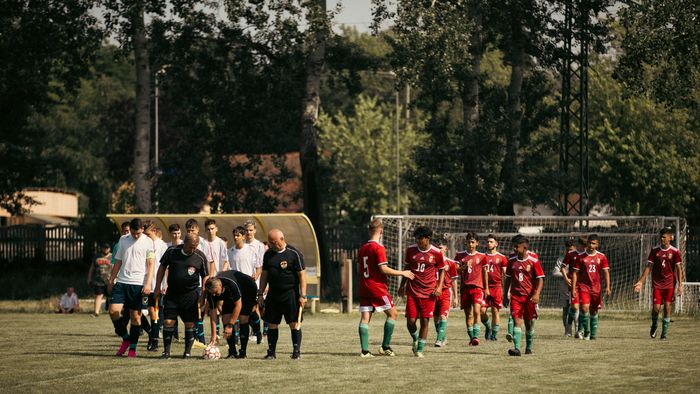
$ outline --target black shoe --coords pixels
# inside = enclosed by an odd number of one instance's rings
[[[512,356],[521,356],[521,353],[519,349],[509,349],[508,352],[509,355]]]
[[[187,353],[184,353],[183,355],[183,359],[189,359],[191,358],[191,354]]]
[[[147,349],[148,351],[152,351],[153,341],[153,339],[149,337],[147,344]]]
[[[292,353],[291,358],[291,359],[296,360],[300,358],[300,352],[296,351]]]
[[[234,353],[229,353],[228,356],[225,357],[225,359],[234,359],[238,358],[238,354]]]
[[[239,359],[246,359],[247,357],[246,353],[243,352],[239,352],[239,354],[234,356],[234,358]]]
[[[533,354],[532,350],[530,349],[526,349],[525,353],[526,355],[530,355]]]
[[[258,345],[262,343],[263,339],[263,338],[262,334],[258,333],[256,336],[256,344],[258,344]]]
[[[160,358],[163,359],[168,359],[170,358],[170,354],[166,352],[163,352]]]
[[[276,359],[276,355],[275,353],[268,350],[267,355],[263,358],[266,360],[272,360]]]
[[[660,340],[665,340],[663,341],[667,340],[667,336],[665,335],[661,335]]]
[[[650,331],[650,336],[652,339],[656,338],[657,332],[657,327],[656,325],[652,325]]]

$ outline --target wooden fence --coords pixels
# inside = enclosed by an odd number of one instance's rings
[[[85,247],[85,239],[79,227],[74,225],[43,226],[39,225],[15,225],[17,226],[0,227],[0,261],[8,262],[32,260],[50,262],[76,260],[84,260],[86,250],[92,254],[94,247]]]

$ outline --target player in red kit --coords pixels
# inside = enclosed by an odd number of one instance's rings
[[[446,330],[450,307],[457,307],[457,299],[458,295],[457,288],[457,282],[458,274],[456,261],[445,257],[447,253],[447,239],[443,237],[438,242],[438,248],[442,251],[446,267],[445,271],[442,295],[436,301],[434,316],[434,321],[437,334],[437,338],[435,344],[436,347],[443,347],[446,343]]]
[[[413,340],[413,349],[415,357],[422,357],[427,337],[429,323],[434,314],[436,297],[442,296],[445,264],[442,253],[438,248],[430,244],[430,239],[432,235],[432,230],[425,226],[419,226],[414,232],[416,244],[408,247],[405,254],[405,263],[411,270],[415,276],[413,280],[408,281],[403,277],[399,290],[399,295],[406,294],[406,308],[407,328]],[[417,330],[416,321],[420,317],[420,335]]]
[[[576,257],[574,264],[574,273],[572,281],[572,290],[574,298],[578,294],[581,310],[579,321],[579,331],[583,326],[584,334],[584,339],[596,339],[598,326],[598,311],[602,307],[601,286],[601,270],[606,282],[605,294],[610,297],[611,291],[609,268],[609,264],[605,255],[598,251],[599,243],[599,237],[595,234],[588,235],[588,242],[587,249]]]
[[[507,331],[506,338],[508,342],[513,342],[514,324],[514,320],[512,314],[509,313]],[[537,254],[530,250],[528,250],[528,255],[534,258],[540,260]],[[516,252],[514,251],[508,255],[508,261],[518,256]],[[508,291],[508,287],[506,287],[505,290]]]
[[[481,307],[481,319],[486,329],[485,336],[485,340],[497,340],[497,335],[500,329],[500,321],[499,310],[503,307],[502,298],[502,278],[507,266],[507,257],[497,251],[498,243],[494,235],[490,233],[487,237],[487,252],[485,253],[488,276],[488,288],[489,294],[486,298],[486,305]],[[491,318],[489,319],[487,312],[487,307],[491,307]]]
[[[657,333],[658,317],[662,303],[664,307],[664,316],[662,322],[662,328],[661,339],[666,340],[671,313],[671,303],[675,301],[674,290],[677,283],[678,291],[678,295],[682,296],[682,284],[683,280],[682,267],[682,259],[679,250],[670,244],[673,238],[673,231],[669,228],[665,228],[660,231],[660,238],[661,244],[653,248],[649,255],[647,264],[639,280],[634,286],[635,292],[639,292],[645,282],[646,278],[651,270],[652,275],[653,295],[653,307],[651,315],[652,323],[650,331],[651,338],[655,338]]]
[[[585,251],[588,241],[586,236],[579,236],[576,249],[567,252],[562,263],[561,270],[563,277],[567,284],[571,298],[569,303],[569,307],[567,319],[567,327],[571,327],[575,333],[575,338],[579,339],[583,339],[584,337],[582,328],[578,327],[578,323],[580,318],[579,309],[579,303],[578,292],[572,292],[572,286],[573,274],[576,258]]]
[[[359,290],[360,294],[360,305],[361,319],[359,325],[359,332],[361,347],[361,357],[373,357],[369,350],[369,324],[373,311],[384,312],[387,317],[384,326],[384,335],[382,345],[379,351],[379,355],[396,356],[390,346],[397,313],[388,291],[386,276],[402,276],[410,280],[414,278],[414,274],[410,271],[398,271],[389,267],[384,246],[380,243],[383,231],[381,219],[374,219],[368,226],[370,240],[361,247],[358,256],[358,272],[360,280]]]
[[[505,288],[510,291],[510,309],[514,322],[513,337],[514,349],[509,349],[509,356],[521,356],[520,348],[522,333],[522,323],[525,322],[526,334],[526,349],[525,354],[532,354],[532,347],[534,336],[534,321],[537,317],[537,305],[543,285],[545,276],[538,258],[528,252],[529,242],[527,238],[521,235],[516,235],[512,241],[516,254],[509,259],[506,274],[506,281]]]
[[[478,238],[476,234],[469,231],[466,235],[467,250],[457,253],[455,260],[460,266],[461,292],[461,307],[464,311],[468,334],[470,338],[469,345],[474,346],[479,345],[478,337],[480,329],[481,317],[480,319],[482,305],[485,305],[485,297],[489,297],[488,279],[488,275],[485,255],[477,251],[478,242]]]

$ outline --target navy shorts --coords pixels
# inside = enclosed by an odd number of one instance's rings
[[[106,293],[106,285],[104,284],[95,284],[94,287],[94,295],[105,295]]]
[[[143,287],[142,285],[134,285],[117,282],[112,289],[112,295],[111,304],[123,304],[125,308],[132,310],[139,310],[147,308],[148,304],[148,296],[141,294]]]
[[[254,307],[256,303],[255,296],[251,297],[241,297],[242,305],[240,315],[245,316],[250,316]],[[232,314],[235,304],[236,303],[226,298],[223,303],[222,307],[221,314],[224,315]],[[211,302],[214,300],[210,299],[210,306]]]
[[[178,316],[186,323],[198,322],[198,315],[198,292],[193,291],[183,294],[166,294],[163,301],[164,319],[167,320],[177,320]]]
[[[280,324],[283,316],[286,323],[290,324],[298,321],[299,306],[297,294],[293,291],[282,294],[270,295],[269,292],[265,302],[265,306],[263,316],[263,320],[269,324]]]

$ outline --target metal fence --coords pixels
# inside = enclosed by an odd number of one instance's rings
[[[86,241],[79,227],[75,225],[57,225],[53,226],[31,225],[15,225],[17,226],[0,227],[0,261],[10,262],[32,260],[46,262],[77,260],[84,260],[86,250],[92,253],[94,247],[85,248]]]

